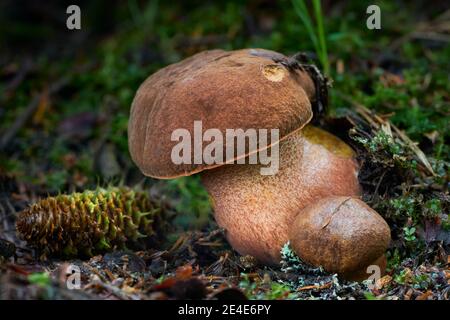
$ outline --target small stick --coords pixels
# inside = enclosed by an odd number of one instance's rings
[[[54,94],[60,90],[66,85],[68,84],[69,80],[68,78],[63,78],[52,84],[43,92],[39,94],[35,95],[23,113],[19,116],[18,116],[13,124],[9,129],[4,132],[3,136],[0,141],[0,150],[6,149],[5,148],[16,135],[20,129],[24,126],[27,121],[34,113],[39,105],[39,103],[43,97],[47,94],[49,95]]]
[[[346,96],[339,92],[339,96],[353,105],[358,113],[364,117],[374,128],[379,129],[384,126],[385,128],[384,132],[386,132],[386,128],[390,133],[390,129],[385,125],[388,124],[406,145],[408,147],[412,150],[419,160],[425,167],[431,175],[435,176],[434,170],[433,170],[431,165],[423,151],[402,131],[393,124],[387,120],[384,120],[380,117],[372,112],[363,105]],[[373,119],[375,119],[378,123],[377,124]]]
[[[324,283],[326,284],[320,286],[318,285],[311,285],[299,288],[297,291],[304,291],[317,289],[318,290],[326,289],[331,287],[332,286],[332,282],[331,281],[327,283]]]

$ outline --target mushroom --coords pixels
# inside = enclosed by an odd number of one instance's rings
[[[303,140],[298,132],[311,120],[313,114],[311,101],[317,101],[316,84],[305,68],[293,68],[289,58],[272,51],[260,49],[247,49],[235,51],[212,50],[199,53],[178,63],[167,66],[150,76],[139,88],[132,103],[128,131],[130,156],[144,174],[155,178],[168,179],[191,175],[202,171],[206,173],[204,182],[215,204],[215,216],[220,226],[225,228],[232,246],[240,253],[253,255],[263,263],[277,264],[282,241],[287,241],[287,223],[293,219],[293,209],[307,198],[316,198],[305,189],[303,198],[294,199],[298,193],[292,192],[303,178],[289,178],[290,171],[283,173],[285,167],[301,158]],[[281,160],[286,163],[275,176],[262,178],[259,172],[260,165],[240,165],[208,164],[203,161],[177,164],[172,162],[172,151],[178,142],[172,140],[172,133],[181,128],[187,129],[191,135],[195,135],[194,121],[202,120],[202,129],[216,129],[225,135],[228,128],[253,129],[279,129],[279,140],[271,141],[267,147],[258,145],[253,150],[249,143],[241,154],[235,149],[234,161],[276,145],[283,140],[289,141],[286,148],[289,153]],[[254,206],[244,197],[257,189],[269,188],[266,193],[273,193],[278,199],[265,198],[263,194],[255,194]],[[355,165],[350,161],[350,167],[344,174],[349,174],[349,181],[354,181],[356,176]],[[359,190],[352,184],[350,192],[338,191],[337,194],[352,195]],[[227,222],[232,220],[243,226],[240,230]],[[259,220],[253,217],[256,208],[261,209]],[[311,148],[311,158],[316,151],[321,156],[319,149]],[[306,181],[312,178],[314,171],[310,170]],[[283,201],[292,204],[283,209]],[[287,196],[278,189],[286,188]],[[253,248],[247,243],[257,241]],[[292,182],[289,189],[286,185],[288,181]],[[207,143],[201,141],[203,149]],[[245,181],[241,180],[241,176],[245,174]],[[223,155],[227,152],[224,144]],[[224,170],[211,170],[218,167]],[[319,160],[310,159],[313,163]],[[328,194],[324,191],[317,194]],[[261,181],[261,187],[256,186]],[[230,202],[228,207],[225,202]]]
[[[178,63],[165,67],[149,77],[139,88],[133,101],[128,129],[130,156],[145,175],[161,179],[169,179],[200,173],[213,203],[215,217],[218,225],[226,229],[228,241],[240,254],[253,256],[261,262],[267,264],[279,264],[281,246],[288,240],[289,228],[298,213],[306,206],[326,196],[360,196],[360,189],[357,178],[358,168],[352,149],[339,139],[320,129],[307,125],[312,118],[313,108],[320,109],[323,84],[311,68],[275,52],[261,49],[246,49],[234,51],[213,50],[199,53]],[[266,145],[247,143],[244,151],[234,150],[232,161],[247,159],[252,155],[270,150],[271,154],[279,146],[279,170],[275,175],[263,176],[260,171],[263,164],[208,163],[195,157],[191,163],[174,164],[171,153],[179,142],[173,140],[172,133],[181,128],[187,130],[191,142],[205,148],[209,142],[196,140],[194,122],[200,120],[204,129],[213,129],[225,135],[228,128],[251,129],[279,129],[279,137]],[[227,146],[223,144],[223,154],[227,153]]]
[[[274,265],[280,262],[280,250],[288,240],[289,229],[297,214],[306,206],[330,195],[343,196],[359,196],[361,192],[357,177],[358,173],[358,166],[354,158],[354,152],[347,144],[324,130],[308,125],[302,130],[294,133],[279,143],[280,167],[277,175],[267,176],[260,175],[259,166],[249,164],[241,165],[227,165],[202,173],[202,180],[212,199],[215,218],[219,226],[227,229],[227,238],[233,248],[243,255],[252,255],[262,263]]]
[[[292,248],[301,259],[307,263],[316,266],[322,266],[326,271],[339,274],[348,280],[364,280],[371,274],[367,272],[367,267],[371,265],[378,265],[382,274],[386,266],[386,260],[384,254],[390,242],[390,229],[384,219],[375,211],[362,201],[353,197],[332,196],[324,198],[303,209],[294,220],[289,231],[289,238]]]

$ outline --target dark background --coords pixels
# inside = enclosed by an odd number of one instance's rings
[[[14,214],[41,197],[120,183],[132,186],[142,182],[152,193],[165,195],[179,213],[176,222],[183,229],[210,229],[212,224],[211,210],[207,195],[197,177],[160,181],[143,177],[131,160],[128,152],[127,124],[131,102],[138,87],[148,76],[163,66],[176,62],[197,52],[213,48],[234,49],[258,47],[279,51],[289,55],[303,50],[323,69],[308,32],[291,1],[121,1],[23,1],[3,0],[0,7],[0,236],[15,241]],[[397,151],[392,146],[368,142],[363,158],[374,166],[363,171],[365,192],[364,199],[388,220],[395,240],[388,256],[390,266],[400,275],[406,264],[415,268],[424,261],[433,264],[441,252],[435,240],[438,235],[450,244],[448,212],[450,202],[448,192],[449,163],[450,83],[450,10],[449,1],[322,1],[329,76],[333,81],[328,112],[319,123],[356,148],[357,144],[348,135],[349,124],[344,117],[354,110],[351,100],[388,119],[418,145],[437,174],[431,178],[419,170],[375,161],[380,153],[395,158]],[[81,8],[81,30],[66,30],[66,9],[69,4],[78,4]],[[381,7],[381,30],[367,30],[366,25],[366,7],[375,3]]]
[[[66,30],[66,7],[74,2],[56,1],[2,1],[0,5],[0,127],[1,139],[0,169],[37,189],[37,193],[57,192],[91,187],[113,178],[124,179],[131,184],[142,179],[128,156],[126,128],[130,104],[137,87],[147,76],[159,68],[202,50],[214,48],[236,49],[247,47],[261,47],[289,54],[306,50],[313,58],[316,54],[308,33],[290,1],[133,1],[78,1],[82,17],[82,30]],[[430,153],[448,159],[448,118],[442,117],[443,113],[448,117],[448,21],[436,27],[435,20],[449,8],[445,1],[322,1],[331,75],[336,89],[382,112],[394,112],[392,121],[404,129]],[[186,198],[185,209],[204,213],[209,211],[202,191],[196,182],[182,180],[168,183]],[[366,29],[366,8],[371,3],[379,4],[382,12],[382,30]],[[426,97],[421,90],[409,90],[427,73],[440,73],[431,80],[443,85],[439,93],[428,87]],[[411,84],[400,90],[380,87],[380,77],[389,76],[409,77]],[[330,113],[349,104],[331,94]],[[424,136],[437,130],[438,134],[433,144]],[[417,102],[411,109],[411,98],[416,98]],[[392,102],[394,96],[402,98]]]

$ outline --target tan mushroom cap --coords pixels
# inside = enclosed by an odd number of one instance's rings
[[[280,54],[272,51],[260,49],[246,49],[235,51],[212,50],[199,53],[178,63],[167,66],[152,75],[141,85],[136,94],[132,106],[128,129],[130,154],[133,160],[144,174],[153,177],[166,179],[189,175],[218,166],[218,164],[173,164],[171,157],[172,148],[179,143],[170,139],[174,130],[183,128],[189,130],[193,141],[194,121],[202,120],[203,129],[218,128],[225,137],[225,129],[271,129],[278,128],[280,140],[307,124],[312,117],[311,101],[315,95],[314,84],[307,72],[299,70],[292,71],[280,63],[274,62],[271,57],[285,57]],[[244,154],[236,154],[235,160],[259,150],[246,149]],[[210,143],[204,142],[203,147]]]
[[[303,208],[329,195],[346,196],[360,196],[360,189],[358,178],[358,166],[352,149],[340,139],[321,129],[308,125],[304,129],[293,134],[280,143],[279,153],[280,157],[279,170],[275,175],[267,176],[260,175],[260,165],[227,165],[202,173],[202,180],[212,200],[215,218],[219,226],[225,229],[227,238],[233,248],[243,255],[252,255],[261,263],[275,265],[280,262],[280,250],[288,240],[289,229],[295,218]]]
[[[390,230],[388,225],[382,217],[361,200],[351,197],[327,197],[309,206],[298,214],[290,229],[289,238],[292,247],[302,260],[314,266],[321,266],[327,271],[344,275],[348,278],[354,273],[358,277],[363,269],[381,258],[388,247],[390,240]]]

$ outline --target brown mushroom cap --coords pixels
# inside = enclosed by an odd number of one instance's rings
[[[271,57],[285,57],[280,54],[272,51],[260,49],[246,49],[235,51],[214,50],[202,52],[180,62],[166,67],[151,75],[140,87],[133,101],[128,128],[130,152],[133,160],[144,174],[156,178],[172,178],[189,175],[218,166],[218,164],[188,164],[174,165],[171,159],[171,151],[178,141],[171,141],[172,131],[182,128],[189,130],[193,140],[193,125],[196,120],[202,120],[203,129],[218,128],[225,137],[225,130],[237,128],[245,130],[249,128],[260,129],[269,129],[278,128],[280,140],[297,130],[301,129],[312,117],[311,101],[315,94],[313,81],[305,71],[288,69],[280,63],[276,63]],[[246,149],[244,154],[236,154],[235,160],[259,150]]]
[[[330,195],[347,196],[360,196],[360,186],[357,178],[358,169],[353,150],[341,140],[327,132],[309,125],[280,142],[280,161],[278,174],[270,176],[260,175],[260,165],[227,165],[202,173],[202,180],[211,197],[214,209],[214,216],[219,226],[226,229],[228,242],[242,255],[252,255],[262,263],[274,265],[279,263],[281,247],[288,241],[289,228],[298,213],[306,206]]]
[[[315,266],[321,266],[327,271],[344,275],[348,277],[353,273],[358,274],[373,262],[377,260],[385,253],[390,241],[390,230],[388,225],[380,215],[361,200],[351,197],[338,197],[334,196],[322,199],[301,211],[293,222],[289,232],[289,239],[293,249],[303,261]]]

